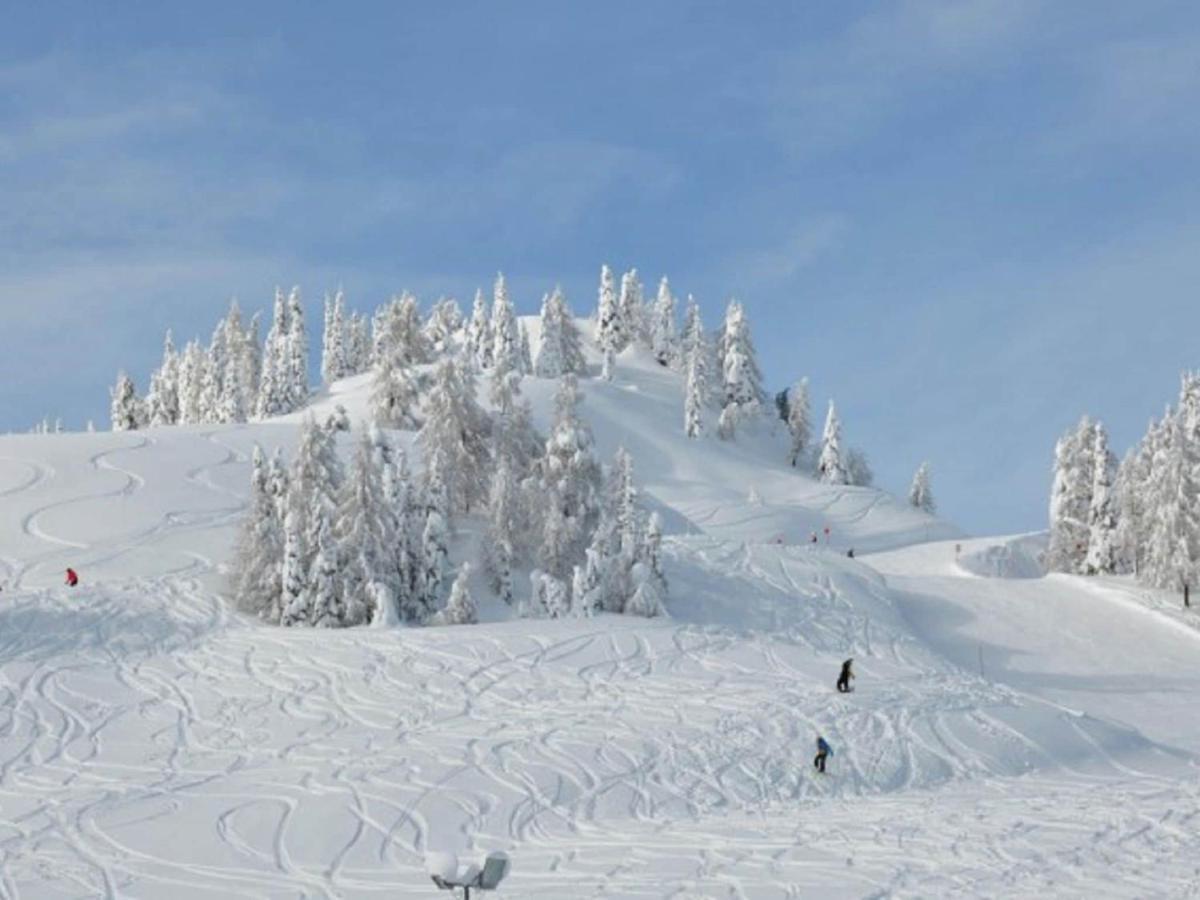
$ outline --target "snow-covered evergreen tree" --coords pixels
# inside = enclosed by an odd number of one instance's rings
[[[315,544],[316,550],[309,569],[308,586],[311,623],[317,627],[333,628],[360,623],[347,621],[338,562],[338,549],[330,522],[330,508],[319,504],[314,512]]]
[[[332,299],[326,294],[325,303],[325,321],[323,334],[321,371],[323,382],[329,384],[347,376],[352,371],[348,361],[349,352],[348,325],[345,315],[344,295],[340,288]]]
[[[288,344],[290,329],[287,300],[281,288],[276,288],[272,324],[267,335],[261,361],[260,381],[256,407],[257,415],[261,418],[279,415],[290,411],[291,389]]]
[[[823,432],[821,449],[818,461],[818,471],[821,481],[831,484],[849,484],[849,475],[841,446],[841,428],[834,403],[831,399]]]
[[[302,527],[298,519],[296,510],[292,506],[284,519],[284,553],[281,568],[282,596],[280,602],[279,624],[289,627],[310,624],[312,616],[311,594],[308,588],[308,570],[304,562],[305,552]]]
[[[739,422],[758,415],[767,399],[762,386],[762,378],[743,308],[736,300],[731,300],[728,306],[720,342],[720,355],[723,379],[722,412],[718,430],[723,438],[732,438]]]
[[[563,618],[571,613],[571,600],[567,586],[564,581],[549,573],[535,569],[531,574],[532,595],[529,601],[522,605],[522,614],[528,617],[543,618]]]
[[[931,487],[929,462],[922,462],[916,471],[911,484],[908,499],[910,505],[931,515],[936,513],[936,504]]]
[[[519,329],[514,309],[509,297],[504,277],[502,273],[497,275],[494,289],[491,325],[492,346],[491,361],[494,368],[505,372],[510,371],[520,372],[522,367]]]
[[[437,480],[435,475],[426,487],[427,505],[420,545],[421,567],[418,582],[418,588],[414,593],[409,604],[401,609],[407,621],[424,621],[439,608],[448,559],[448,529],[445,512],[446,506],[445,494]]]
[[[544,503],[541,546],[538,555],[541,567],[556,578],[568,578],[574,564],[581,559],[599,512],[600,469],[593,454],[593,438],[589,426],[579,417],[578,406],[582,400],[574,374],[566,374],[560,381],[555,400],[554,420],[543,457],[538,461],[538,475]]]
[[[460,568],[457,576],[451,587],[450,596],[445,607],[433,617],[432,623],[438,625],[455,625],[478,624],[478,608],[469,591],[470,564],[464,562]]]
[[[519,340],[519,350],[520,372],[523,374],[533,374],[533,360],[528,329],[522,321],[519,325],[520,342]]]
[[[1147,583],[1165,589],[1181,589],[1184,585],[1195,586],[1200,555],[1200,410],[1200,384],[1193,381],[1194,376],[1184,375],[1178,410],[1166,415],[1159,429],[1150,474],[1149,495],[1147,499],[1149,527],[1146,539],[1145,562],[1138,576]]]
[[[611,375],[612,356],[624,348],[628,342],[629,337],[620,311],[612,270],[605,264],[601,271],[597,315],[596,340],[601,351],[605,356],[605,368]]]
[[[177,424],[179,419],[178,371],[179,367],[179,359],[173,344],[172,333],[169,329],[165,334],[162,361],[159,368],[152,377],[150,390],[147,397],[147,412],[152,427],[159,427]]]
[[[467,358],[474,361],[475,368],[482,370],[490,368],[492,359],[492,337],[490,315],[482,289],[478,289],[475,295],[471,319],[467,325],[464,351]]]
[[[281,589],[281,570],[283,555],[283,523],[279,516],[279,509],[273,492],[271,467],[260,447],[255,445],[252,457],[251,490],[247,515],[243,521],[235,555],[231,582],[239,608],[250,614],[266,618],[272,610],[277,610]]]
[[[440,355],[450,351],[453,338],[462,328],[462,313],[455,299],[443,297],[434,304],[423,328],[423,334],[427,345],[434,354]]]
[[[1100,422],[1094,428],[1093,475],[1091,498],[1089,513],[1089,541],[1084,570],[1090,574],[1114,574],[1118,571],[1119,561],[1117,538],[1116,499],[1113,488],[1115,476],[1116,460],[1108,447],[1107,432]]]
[[[676,301],[670,290],[668,279],[665,275],[660,282],[651,320],[651,339],[652,349],[656,359],[662,366],[673,366],[678,358],[678,349],[676,331]]]
[[[380,610],[376,607],[383,598],[394,604],[399,587],[393,547],[397,539],[395,514],[384,487],[383,478],[394,478],[394,471],[389,472],[391,449],[381,431],[377,429],[362,431],[357,444],[350,473],[341,499],[337,524],[337,536],[341,549],[345,625],[356,625],[394,616],[392,610]]]
[[[308,369],[308,340],[299,288],[293,287],[288,297],[288,323],[289,327],[286,344],[288,411],[299,409],[307,404],[310,392]]]
[[[685,389],[685,410],[684,423],[687,436],[693,438],[699,437],[704,431],[704,413],[711,395],[711,349],[705,334],[699,309],[693,297],[688,295],[682,339],[685,361],[686,384]]]
[[[113,431],[121,431],[138,430],[144,417],[141,401],[137,395],[134,383],[126,373],[120,372],[115,386],[111,392],[111,422]]]
[[[534,368],[534,374],[541,378],[559,378],[564,372],[562,322],[554,298],[561,296],[557,286],[554,293],[544,296],[540,313],[540,328],[541,336],[539,348]]]
[[[384,427],[400,429],[413,429],[419,427],[417,412],[419,396],[418,378],[402,345],[390,343],[383,343],[373,373],[370,396],[370,410],[375,421]]]
[[[1050,509],[1050,537],[1045,562],[1048,570],[1076,573],[1084,572],[1090,535],[1091,492],[1094,475],[1094,423],[1085,416],[1076,428],[1063,436],[1056,446],[1055,470]]]
[[[318,550],[320,521],[330,522],[342,491],[344,476],[333,434],[321,427],[310,414],[302,424],[298,449],[291,468],[288,497],[289,514],[300,531],[302,572],[306,575],[312,572],[313,557]]]
[[[424,451],[428,475],[431,459],[440,461],[439,475],[442,480],[448,502],[446,513],[468,511],[484,500],[487,494],[484,477],[489,467],[486,418],[475,399],[475,376],[470,370],[464,371],[451,356],[439,361],[426,397],[426,418],[417,438]]]
[[[787,423],[790,439],[789,462],[794,467],[799,465],[809,453],[812,429],[811,412],[807,378],[801,378],[787,393]]]
[[[516,546],[519,539],[518,534],[526,519],[521,508],[521,494],[506,459],[500,458],[491,484],[487,516],[487,528],[483,547],[485,567],[493,592],[508,605],[514,605],[513,571],[516,560]]]
[[[648,344],[647,331],[643,318],[644,309],[643,288],[635,267],[622,276],[618,308],[618,315],[621,321],[625,339],[624,344],[612,347],[614,351],[618,352],[630,343],[636,341],[644,344]]]

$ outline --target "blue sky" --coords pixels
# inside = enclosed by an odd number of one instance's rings
[[[1042,528],[1054,437],[1085,410],[1105,420],[1122,451],[1175,393],[1179,370],[1200,365],[1200,180],[1195,167],[1200,140],[1200,8],[1193,3],[942,0],[893,3],[397,3],[9,4],[0,46],[0,429],[26,429],[43,415],[106,421],[107,387],[125,366],[143,387],[168,325],[182,338],[206,334],[231,295],[251,309],[267,305],[275,284],[301,284],[313,312],[323,292],[343,284],[352,306],[367,310],[402,288],[465,300],[503,268],[522,313],[559,281],[578,312],[593,305],[599,264],[638,268],[649,285],[665,272],[678,292],[694,292],[712,325],[731,294],[745,303],[771,387],[809,374],[818,404],[836,397],[848,441],[867,450],[882,486],[901,491],[920,460],[930,458],[943,513],[976,533]]]

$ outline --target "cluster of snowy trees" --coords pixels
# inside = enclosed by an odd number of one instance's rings
[[[589,615],[601,611],[651,616],[661,614],[668,590],[661,563],[662,524],[639,509],[630,455],[620,450],[607,476],[595,457],[591,432],[579,415],[580,394],[574,372],[560,377],[551,432],[545,440],[534,430],[528,403],[520,396],[520,373],[505,366],[503,352],[492,357],[490,395],[494,409],[488,414],[477,402],[477,374],[471,360],[462,353],[440,357],[412,415],[425,466],[418,477],[410,475],[403,453],[393,447],[379,422],[359,436],[348,475],[336,454],[336,427],[306,420],[294,461],[286,468],[278,451],[269,462],[259,451],[255,456],[250,505],[232,582],[242,608],[276,624],[332,627],[395,622],[459,624],[476,621],[464,567],[443,604],[449,559],[449,538],[458,515],[484,519],[483,570],[496,594],[528,616]],[[516,599],[515,572],[535,565],[529,596]],[[381,359],[395,358],[394,348],[383,346]]]
[[[820,441],[813,442],[813,426],[807,378],[802,378],[791,387],[776,395],[775,402],[779,417],[786,425],[790,439],[788,457],[791,465],[811,472],[824,483],[852,485],[867,487],[873,484],[874,476],[865,453],[856,447],[843,447],[841,422],[834,401],[830,400]]]
[[[409,474],[405,454],[393,446],[384,430],[372,426],[360,432],[347,473],[337,452],[336,433],[308,417],[302,427],[299,446],[291,465],[286,466],[278,449],[269,461],[257,447],[253,459],[250,507],[244,524],[231,580],[241,608],[273,623],[288,626],[342,627],[372,623],[429,622],[440,612],[444,620],[471,622],[475,617],[464,570],[453,604],[442,607],[442,588],[448,572],[448,496],[435,476],[420,484]]]
[[[1178,588],[1196,583],[1200,561],[1200,373],[1183,373],[1177,407],[1168,407],[1160,420],[1152,421],[1145,435],[1119,464],[1109,447],[1107,432],[1101,423],[1085,417],[1057,441],[1050,507],[1050,541],[1045,561],[1050,570],[1089,574],[1133,572],[1145,584],[1163,588]]]

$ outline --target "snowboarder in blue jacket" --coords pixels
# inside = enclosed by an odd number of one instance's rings
[[[817,754],[814,760],[814,766],[820,773],[825,773],[827,756],[832,755],[832,749],[822,736],[818,736],[817,743]]]

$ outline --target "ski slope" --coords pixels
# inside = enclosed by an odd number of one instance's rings
[[[281,630],[242,618],[225,599],[223,576],[247,493],[250,448],[294,445],[298,417],[251,425],[162,429],[129,434],[0,437],[0,894],[7,897],[435,897],[422,863],[427,850],[509,851],[515,868],[497,897],[732,898],[991,896],[1198,896],[1195,837],[1200,831],[1200,718],[1193,713],[1200,680],[1200,631],[1165,598],[1116,579],[1034,577],[1035,538],[962,541],[956,530],[871,489],[823,487],[782,464],[784,440],[766,425],[732,443],[684,438],[677,376],[629,354],[612,383],[584,380],[584,412],[606,457],[621,443],[633,452],[646,503],[664,514],[671,618],[527,621],[479,593],[485,624],[452,628]],[[339,403],[361,419],[367,385],[363,377],[340,383],[313,404],[320,415]],[[525,380],[539,426],[547,421],[553,384]],[[811,772],[817,733],[835,747],[828,776]],[[840,661],[855,657],[856,692],[833,691]],[[470,555],[475,527],[464,521],[453,552]],[[84,578],[73,592],[60,585],[67,564]],[[831,542],[812,548],[807,536],[828,526]]]

